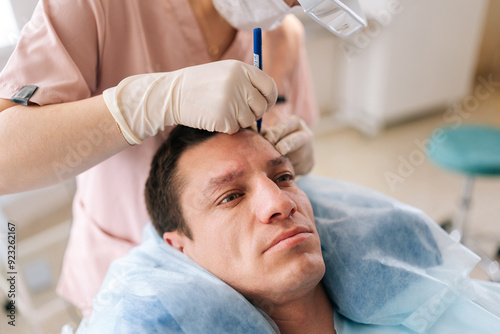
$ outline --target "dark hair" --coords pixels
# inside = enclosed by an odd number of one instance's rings
[[[198,145],[217,134],[217,132],[211,132],[187,127],[179,125],[172,130],[167,139],[157,151],[152,161],[149,176],[146,182],[145,189],[145,199],[147,209],[153,224],[160,237],[166,232],[178,231],[192,239],[190,230],[183,217],[179,199],[182,186],[182,180],[177,170],[178,162],[183,152],[192,147]]]

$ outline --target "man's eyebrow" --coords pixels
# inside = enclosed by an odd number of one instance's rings
[[[224,185],[230,183],[236,179],[241,178],[244,174],[244,170],[239,169],[241,170],[236,170],[230,171],[219,176],[213,177],[209,179],[202,191],[206,196],[210,196],[215,189]]]
[[[290,163],[288,157],[284,156],[281,156],[277,157],[268,161],[267,164],[266,164],[268,168],[271,168],[276,167],[281,165]]]
[[[219,176],[211,177],[205,185],[202,191],[207,197],[211,195],[216,189],[230,183],[235,180],[244,176],[245,172],[243,169],[230,171]],[[285,156],[280,156],[275,158],[268,160],[266,164],[267,168],[273,168],[282,165],[290,163],[289,159]]]

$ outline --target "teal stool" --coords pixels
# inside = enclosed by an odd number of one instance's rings
[[[428,155],[431,161],[442,168],[465,174],[465,180],[458,211],[452,222],[452,228],[450,234],[456,241],[461,241],[480,255],[482,259],[481,264],[483,268],[494,281],[500,281],[500,271],[498,262],[490,259],[479,249],[474,245],[473,241],[468,238],[466,225],[467,215],[469,211],[474,180],[476,177],[493,176],[500,176],[500,129],[489,126],[469,124],[456,127],[444,127],[436,130],[431,137],[428,148]]]

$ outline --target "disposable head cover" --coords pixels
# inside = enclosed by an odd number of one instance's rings
[[[419,210],[371,190],[344,182],[309,176],[300,180],[300,185],[310,198],[321,240],[326,267],[326,273],[323,282],[331,299],[335,303],[337,325],[342,328],[339,333],[497,333],[500,328],[500,285],[495,283],[484,284],[470,279],[469,273],[479,261],[479,257],[462,245],[457,243],[426,215]],[[360,324],[373,324],[381,326],[365,326]]]
[[[362,333],[427,333],[431,334],[452,333],[497,333],[500,326],[500,284],[486,284],[471,280],[468,275],[479,258],[466,248],[455,242],[422,212],[371,190],[343,182],[308,175],[299,181],[299,185],[309,196],[314,211],[326,266],[326,274],[322,281],[335,309],[335,327],[339,334]],[[162,240],[149,223],[144,231],[142,244],[134,249],[125,257],[117,260],[112,264],[101,289],[94,301],[94,310],[89,322],[80,326],[79,333],[279,333],[278,329],[272,320],[250,303],[239,293]],[[258,305],[265,310],[272,313],[273,305]]]
[[[98,294],[93,300],[93,311],[89,321],[83,321],[76,333],[112,334],[163,333],[219,333],[223,334],[246,333],[276,333],[277,329],[273,327],[274,323],[265,316],[240,294],[185,255],[167,244],[157,233],[150,222],[144,227],[142,244],[132,249],[127,256],[113,262]]]

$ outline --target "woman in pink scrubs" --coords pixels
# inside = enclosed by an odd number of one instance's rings
[[[297,114],[310,125],[317,117],[303,43],[303,28],[296,18],[288,15],[277,29],[263,32],[264,74],[253,68],[252,32],[236,29],[239,16],[222,16],[224,4],[232,1],[214,0],[219,10],[208,0],[84,0],[68,1],[40,0],[32,19],[25,27],[16,49],[0,75],[0,140],[2,147],[0,162],[0,194],[18,192],[58,183],[76,176],[77,190],[73,205],[73,222],[57,292],[82,310],[84,316],[88,316],[92,305],[92,299],[97,292],[111,261],[123,255],[132,247],[140,243],[142,227],[149,220],[143,198],[144,185],[153,155],[173,125],[178,124],[225,132],[234,132],[241,126],[249,126],[269,108],[264,117],[264,126],[270,128],[288,115]],[[278,17],[283,7],[298,4],[292,0],[270,0]],[[285,102],[272,107],[276,98],[276,87]],[[18,101],[26,106],[12,103],[10,98],[18,92]],[[254,1],[255,6],[263,6],[260,1]],[[290,131],[305,131],[297,128]]]

